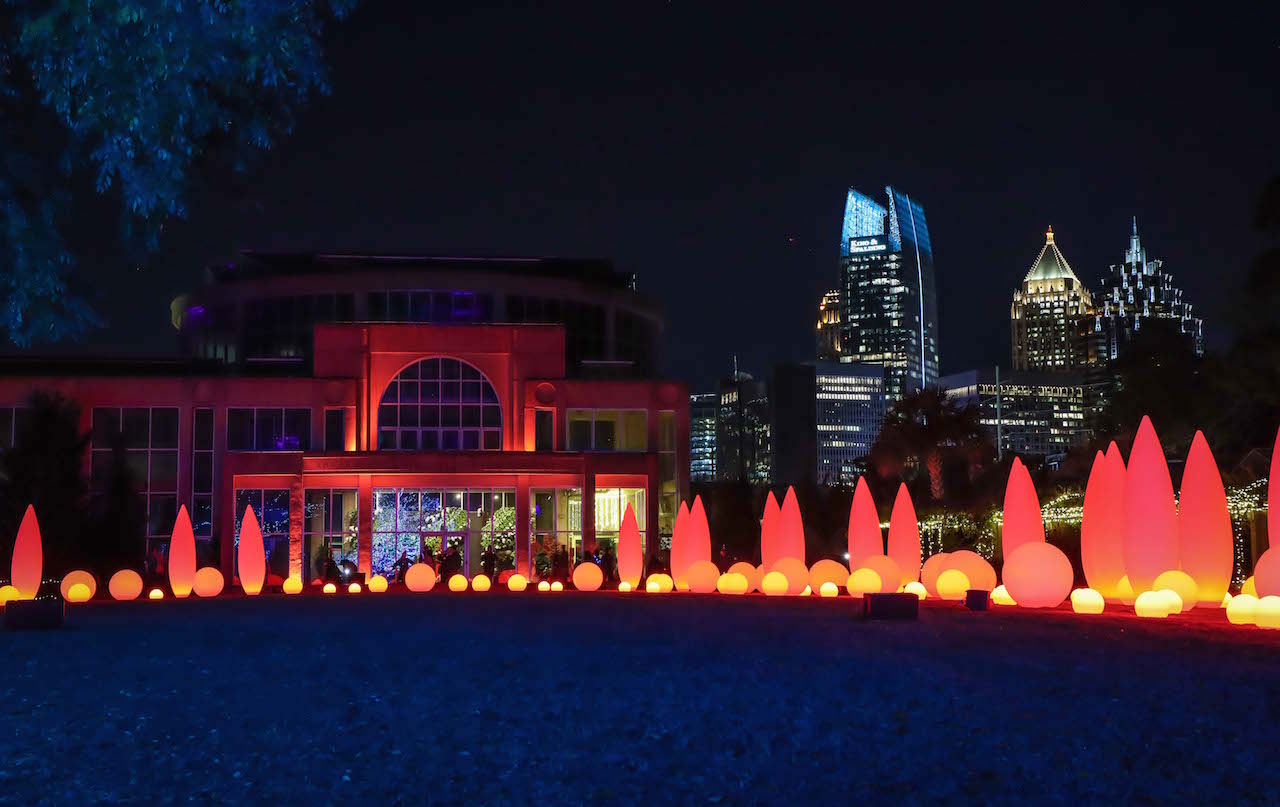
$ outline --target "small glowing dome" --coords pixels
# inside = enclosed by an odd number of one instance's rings
[[[904,593],[914,594],[921,600],[926,599],[928,595],[924,585],[918,581],[910,581],[904,587]]]
[[[1164,588],[1157,591],[1158,594],[1163,597],[1167,608],[1170,614],[1181,613],[1184,609],[1184,603],[1180,595],[1172,589]]]
[[[468,581],[466,577],[459,573],[451,576],[448,581],[448,589],[453,592],[461,592],[467,590],[468,586]]]
[[[1226,608],[1230,602],[1233,597],[1229,591],[1223,595],[1224,597],[1220,605],[1221,608]]]
[[[834,598],[839,596],[839,587],[833,582],[829,580],[822,583],[819,590],[820,596],[824,598]]]
[[[329,583],[325,583],[322,590],[324,594],[332,594],[336,593],[336,585],[330,581]]]
[[[161,600],[164,598],[164,594],[162,590],[158,588],[154,588],[148,593],[148,598],[152,600]]]
[[[80,582],[76,582],[71,585],[65,597],[68,602],[75,603],[82,603],[87,601],[91,598],[92,593],[87,585]]]
[[[999,585],[991,592],[991,601],[995,604],[1005,606],[1013,606],[1017,604],[1015,600],[1010,595],[1004,585]]]
[[[740,573],[728,572],[719,576],[717,583],[717,590],[722,594],[742,595],[748,592],[748,582],[746,577]]]
[[[674,590],[674,582],[669,575],[662,573],[656,573],[649,575],[648,582],[657,584],[659,593],[668,593]]]
[[[200,597],[216,597],[222,592],[225,582],[222,574],[216,567],[203,567],[195,572],[192,583],[194,593]]]
[[[356,594],[361,593],[362,589],[360,583],[356,582],[352,582],[348,587],[348,593],[352,594]]]
[[[1004,559],[1003,580],[1008,592],[1021,607],[1038,608],[1053,608],[1059,606],[1069,595],[1074,583],[1074,572],[1071,562],[1057,546],[1036,540],[1023,543]]]
[[[766,573],[761,581],[761,591],[768,596],[782,596],[787,594],[789,587],[787,578],[783,573],[776,571]]]
[[[1166,589],[1176,592],[1180,599],[1180,612],[1188,611],[1195,606],[1198,599],[1199,591],[1196,582],[1187,574],[1179,570],[1172,570],[1164,572],[1157,576],[1153,584],[1153,589],[1158,591]]]
[[[662,589],[657,581],[650,579],[646,584],[645,592],[652,594],[657,593],[661,593]]]
[[[538,582],[537,590],[540,592],[549,592],[551,588],[550,583],[545,580]]]
[[[632,590],[632,586],[628,581],[624,580],[619,583],[618,591],[622,593],[628,593]]]
[[[282,587],[283,592],[287,595],[293,595],[300,594],[303,589],[303,585],[301,579],[297,577],[290,577],[283,582]]]
[[[1098,591],[1090,588],[1081,588],[1073,590],[1070,596],[1073,612],[1080,614],[1101,614],[1104,610],[1104,599]]]
[[[108,585],[109,592],[114,599],[122,601],[133,600],[141,595],[143,588],[143,582],[140,576],[134,570],[127,569],[116,572],[110,579]]]
[[[526,590],[529,582],[527,578],[521,574],[517,573],[508,577],[506,584],[510,592],[521,592]]]
[[[4,606],[11,601],[21,599],[20,593],[17,588],[11,585],[5,585],[0,588],[0,606]]]
[[[692,563],[686,568],[686,575],[689,585],[689,589],[692,593],[703,594],[715,592],[720,574],[718,567],[712,562],[708,560],[700,560]]]
[[[479,592],[486,592],[490,590],[492,583],[489,577],[483,574],[477,574],[471,581],[471,586],[474,591]]]
[[[1250,595],[1256,598],[1257,594],[1256,584],[1254,576],[1249,576],[1243,583],[1241,589],[1241,594],[1245,594]]]
[[[727,573],[734,574],[741,574],[747,581],[747,593],[758,590],[760,580],[762,576],[758,567],[748,562],[739,561],[733,564],[728,568]]]
[[[1237,625],[1250,625],[1256,623],[1257,611],[1259,600],[1255,596],[1243,593],[1233,597],[1226,607],[1226,613],[1229,623]]]
[[[784,576],[788,584],[788,594],[795,596],[800,595],[808,585],[808,569],[802,561],[793,557],[783,557],[772,564],[770,572],[778,572]]]
[[[1136,595],[1133,590],[1127,575],[1121,577],[1116,586],[1116,598],[1122,603],[1126,605],[1133,605],[1136,599]]]
[[[868,593],[878,593],[881,589],[881,578],[875,570],[866,567],[856,569],[847,579],[846,586],[850,596],[861,597]]]
[[[551,583],[550,591],[555,592],[562,592],[564,588],[563,583],[559,581],[555,581]]]
[[[388,587],[388,581],[383,575],[373,575],[368,581],[367,587],[370,592],[375,593],[382,593],[386,591]]]
[[[574,569],[572,575],[572,583],[577,590],[590,592],[598,590],[603,582],[603,573],[599,565],[589,560],[578,564]]]
[[[894,559],[883,555],[874,555],[863,558],[858,567],[874,570],[881,580],[879,593],[895,593],[902,584],[903,574],[899,565]]]
[[[97,584],[93,575],[86,571],[77,570],[68,573],[63,579],[60,586],[62,597],[69,602],[83,602],[91,599],[96,591]],[[89,593],[81,599],[72,599],[70,590],[77,584],[82,584]]]
[[[414,563],[405,573],[404,580],[406,587],[413,592],[429,592],[437,582],[436,572],[430,566],[424,563]]]
[[[1135,612],[1139,617],[1148,618],[1166,618],[1170,612],[1172,601],[1161,592],[1153,591],[1146,591],[1137,597],[1134,604]]]
[[[945,600],[957,601],[965,599],[967,593],[971,586],[968,576],[960,569],[945,569],[937,578],[936,585],[939,597]]]
[[[824,584],[831,581],[837,589],[846,584],[851,571],[843,564],[831,559],[823,559],[816,562],[809,570],[809,586],[821,593]]]
[[[800,596],[812,596],[812,590],[810,586],[806,585],[805,589],[801,592]]]
[[[937,597],[936,581],[941,572],[945,570],[949,553],[943,552],[931,556],[924,561],[920,574],[920,581],[925,587],[928,595]]]
[[[1255,623],[1259,628],[1276,630],[1280,630],[1280,596],[1274,595],[1268,595],[1258,600],[1255,611]]]

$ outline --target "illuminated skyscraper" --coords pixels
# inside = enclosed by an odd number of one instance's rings
[[[904,193],[886,186],[884,204],[851,188],[848,192],[840,246],[841,273],[841,360],[883,364],[885,371],[886,399],[890,404],[908,393],[937,384],[939,361],[937,303],[932,248],[923,206]]]
[[[1014,295],[1011,311],[1012,356],[1014,369],[1053,372],[1078,371],[1081,367],[1096,363],[1096,351],[1090,348],[1101,340],[1092,338],[1095,325],[1092,300],[1088,290],[1076,275],[1056,244],[1051,227],[1046,234],[1045,244]]]
[[[816,328],[816,358],[821,361],[837,361],[841,352],[841,335],[840,331],[841,315],[841,293],[838,288],[825,292],[819,306]]]
[[[711,481],[716,478],[717,460],[716,426],[719,407],[719,395],[715,393],[697,393],[690,395],[690,479]]]
[[[733,375],[719,383],[719,408],[716,427],[716,473],[719,480],[767,483],[771,480],[771,407],[767,383],[735,369]]]

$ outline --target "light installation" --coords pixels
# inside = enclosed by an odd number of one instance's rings
[[[896,562],[888,556],[881,555],[865,558],[861,564],[863,568],[868,568],[876,572],[881,581],[879,593],[896,593],[902,585],[900,581],[902,576],[902,571]]]
[[[550,588],[551,592],[562,592],[564,588],[562,581],[553,581]]]
[[[779,573],[784,576],[788,584],[787,593],[794,596],[801,594],[808,585],[808,569],[802,561],[794,557],[784,557],[775,563],[769,573]]]
[[[1115,598],[1125,605],[1132,605],[1136,599],[1136,595],[1132,588],[1127,575],[1121,577],[1117,585]]]
[[[581,591],[597,591],[603,583],[603,573],[599,565],[591,561],[584,561],[575,567],[572,574],[572,581],[575,588]]]
[[[18,590],[21,599],[33,599],[38,593],[42,578],[43,559],[42,554],[42,543],[39,526],[33,506],[29,504],[25,511],[13,546],[10,584]]]
[[[219,596],[224,587],[224,579],[221,571],[213,567],[204,567],[194,572],[192,583],[192,589],[197,596],[206,598]]]
[[[686,503],[681,502],[674,523],[670,546],[669,566],[675,586],[681,590],[687,589],[687,582],[684,577],[687,562],[688,523],[690,514]]]
[[[759,568],[749,562],[739,561],[730,566],[727,573],[742,575],[747,582],[748,587],[746,591],[750,592],[758,589],[760,580],[762,575]]]
[[[388,581],[384,575],[374,574],[368,581],[368,590],[372,593],[383,593],[387,591],[388,585]]]
[[[150,600],[161,600],[164,598],[164,594],[162,590],[158,588],[154,588],[150,591],[148,596]]]
[[[356,582],[352,582],[348,587],[348,593],[353,594],[357,594],[361,593],[362,589],[360,583]]]
[[[404,576],[404,583],[411,592],[428,592],[434,587],[437,577],[432,567],[424,563],[415,563],[409,567]]]
[[[141,595],[143,588],[143,582],[140,575],[135,571],[127,569],[115,573],[108,582],[108,590],[114,600],[125,601],[137,599]]]
[[[1170,612],[1169,608],[1170,603],[1160,591],[1145,591],[1136,598],[1134,605],[1136,615],[1145,618],[1166,618]]]
[[[86,584],[78,582],[71,585],[68,591],[64,596],[67,602],[74,603],[81,603],[86,602],[92,597],[92,593]]]
[[[1280,596],[1268,595],[1259,599],[1255,611],[1255,624],[1262,629],[1280,630]]]
[[[1169,614],[1180,613],[1194,605],[1185,605],[1179,594],[1175,590],[1164,588],[1158,588],[1155,592],[1164,599],[1166,609]]]
[[[91,573],[83,570],[76,570],[68,573],[60,583],[60,592],[63,598],[70,602],[82,602],[92,598],[96,592],[97,586],[96,580]],[[86,586],[87,595],[82,599],[74,601],[70,595],[72,587],[78,585]]]
[[[1015,458],[1010,471],[1005,493],[1001,539],[1002,553],[1006,562],[1017,549],[1028,543],[1045,543],[1045,532],[1039,500],[1028,471],[1019,458]]]
[[[685,553],[686,569],[694,563],[701,561],[711,562],[711,539],[708,518],[700,495],[695,498],[689,514]]]
[[[14,600],[21,599],[20,593],[17,588],[11,585],[0,586],[0,606],[8,605],[7,603]]]
[[[537,590],[540,592],[550,592],[550,583],[545,580],[538,582]]]
[[[1103,613],[1105,605],[1104,599],[1101,593],[1091,588],[1074,589],[1070,596],[1072,610],[1076,613],[1094,615]]]
[[[998,586],[992,591],[991,600],[994,604],[1004,606],[1015,606],[1017,603],[1008,592],[1007,588],[1003,584]]]
[[[946,563],[950,553],[942,552],[929,557],[921,568],[920,581],[930,596],[938,596],[936,585],[937,578],[946,568]]]
[[[851,596],[860,597],[868,593],[878,593],[881,589],[881,579],[878,573],[872,569],[863,567],[855,570],[846,581],[847,590]]]
[[[769,491],[766,498],[761,524],[761,566],[767,569],[781,557],[778,544],[779,538],[780,507],[772,491]]]
[[[1160,573],[1179,568],[1177,521],[1172,483],[1164,453],[1150,419],[1144,416],[1138,429],[1130,454],[1124,491],[1125,515],[1123,541],[1126,572],[1133,590],[1140,593],[1149,590]]]
[[[486,574],[479,574],[470,580],[473,591],[484,592],[489,591],[492,585],[491,579]]]
[[[621,593],[628,593],[632,591],[632,587],[630,583],[625,580],[619,582],[618,591]]]
[[[331,595],[336,593],[337,589],[335,583],[329,582],[323,585],[322,589],[322,593],[327,595]]]
[[[962,571],[953,568],[942,571],[937,580],[937,588],[939,597],[945,600],[956,601],[964,599],[971,586],[969,579]]]
[[[1229,586],[1234,562],[1234,540],[1225,489],[1215,460],[1202,432],[1196,431],[1183,473],[1177,517],[1178,548],[1181,571],[1186,573],[1198,589],[1198,603],[1207,607],[1219,606]]]
[[[864,558],[874,555],[884,555],[884,547],[877,509],[864,477],[859,477],[850,508],[847,535],[848,556],[850,568],[860,567]]]
[[[783,596],[787,594],[789,586],[787,578],[783,573],[775,571],[770,571],[761,579],[761,591],[767,596]]]
[[[833,582],[827,581],[822,583],[819,589],[820,596],[826,598],[831,598],[838,597],[839,593],[839,587]]]
[[[718,577],[716,588],[719,593],[729,595],[744,595],[749,591],[747,578],[742,574],[734,572],[726,572]]]
[[[303,585],[300,578],[291,576],[282,583],[282,592],[287,595],[296,595],[301,593],[303,589]]]
[[[617,569],[620,580],[633,588],[638,585],[643,573],[643,551],[641,545],[637,518],[629,502],[624,512],[617,543]]]
[[[1266,550],[1259,558],[1255,566],[1253,575],[1246,582],[1249,586],[1250,592],[1259,597],[1280,595],[1280,552],[1277,548],[1280,544],[1279,539],[1276,545]]]
[[[916,596],[921,600],[927,599],[928,595],[924,585],[918,581],[911,581],[904,586],[904,593],[912,594]]]
[[[468,581],[466,577],[459,573],[451,576],[447,582],[447,586],[450,591],[456,593],[466,591],[468,587]]]
[[[903,583],[917,580],[921,571],[921,546],[919,526],[913,501],[904,482],[897,492],[890,519],[887,554],[900,568]]]
[[[197,567],[195,540],[191,522],[186,506],[181,504],[172,530],[168,558],[168,576],[171,590],[175,598],[186,598],[191,594]]]
[[[1180,598],[1179,612],[1189,610],[1195,606],[1199,598],[1199,592],[1197,583],[1190,575],[1178,570],[1171,570],[1159,574],[1153,583],[1153,589],[1158,591],[1165,590],[1173,591]],[[1214,602],[1215,606],[1219,604],[1220,600]]]
[[[1005,557],[1003,569],[1003,581],[1009,595],[1022,607],[1037,608],[1053,608],[1065,601],[1072,589],[1074,574],[1070,561],[1060,549],[1048,543],[1031,541],[1024,544]]]
[[[959,550],[949,554],[943,564],[943,570],[958,570],[964,573],[969,582],[969,587],[975,590],[992,591],[995,587],[997,582],[995,569],[987,561],[975,552],[968,550]]]
[[[705,594],[713,593],[716,589],[720,573],[716,565],[709,560],[696,560],[687,568],[687,574],[689,589],[692,593]]]
[[[1125,575],[1123,538],[1124,522],[1124,465],[1116,445],[1112,441],[1105,454],[1100,451],[1096,453],[1085,491],[1081,521],[1081,555],[1084,574],[1091,588],[1101,593],[1104,598],[1118,599],[1119,580]]]
[[[820,559],[809,570],[809,584],[820,591],[824,583],[831,582],[838,588],[844,585],[851,571],[841,563],[830,559]]]
[[[668,593],[674,590],[674,582],[670,575],[662,573],[657,573],[649,575],[646,587],[646,591],[649,584],[656,585],[658,593]]]
[[[238,545],[238,573],[241,586],[246,595],[255,596],[261,592],[265,579],[265,553],[262,535],[258,520],[251,505],[246,510],[241,527]]]
[[[1280,430],[1278,430],[1269,468],[1269,479],[1267,495],[1267,523],[1269,536],[1280,536]],[[1276,540],[1273,544],[1259,559],[1258,565],[1265,566],[1265,581],[1263,585],[1263,593],[1268,596],[1280,595],[1280,555],[1277,551],[1280,540]],[[1255,579],[1257,576],[1257,567],[1255,566]]]
[[[508,578],[507,583],[509,591],[516,592],[522,592],[526,590],[529,581],[525,576],[517,573]]]
[[[1241,588],[1241,594],[1248,594],[1256,597],[1258,594],[1255,583],[1255,577],[1251,575],[1243,581]],[[1260,561],[1266,557],[1266,553],[1265,552]]]
[[[780,558],[797,558],[803,567],[806,554],[805,549],[805,538],[803,522],[797,498],[793,487],[788,487],[780,512],[778,534],[778,551]],[[805,570],[807,578],[807,566]]]

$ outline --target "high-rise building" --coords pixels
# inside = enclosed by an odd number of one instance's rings
[[[717,419],[719,408],[719,397],[717,393],[698,393],[690,395],[690,480],[710,481],[716,479],[717,459],[717,443],[716,439]]]
[[[1174,285],[1172,276],[1162,270],[1163,261],[1148,258],[1139,238],[1135,216],[1129,244],[1123,264],[1111,266],[1109,274],[1103,278],[1099,291],[1094,297],[1098,329],[1105,334],[1105,356],[1107,360],[1115,359],[1125,346],[1142,328],[1143,320],[1154,318],[1172,320],[1187,338],[1189,350],[1201,357],[1204,351],[1202,320],[1193,316],[1191,304],[1184,301],[1182,290]]]
[[[890,403],[900,399],[907,393],[937,384],[939,363],[938,324],[933,254],[925,213],[921,204],[899,190],[886,186],[884,204],[851,188],[848,192],[840,246],[841,283],[841,359],[882,365],[885,369],[886,392]]]
[[[1023,456],[1043,457],[1049,465],[1056,465],[1071,448],[1084,445],[1089,437],[1086,422],[1086,391],[1082,378],[1072,373],[998,372],[994,369],[973,370],[943,377],[939,382],[943,391],[961,404],[980,406],[980,422],[994,443],[998,444],[1003,452],[1011,452]]]
[[[884,369],[881,365],[843,362],[813,362],[802,364],[783,364],[774,369],[771,388],[774,481],[783,484],[814,482],[829,484],[853,482],[857,477],[856,462],[868,454],[878,435],[885,414]]]
[[[816,329],[816,358],[821,361],[837,361],[841,354],[841,293],[839,288],[825,292],[819,305]]]
[[[735,370],[732,376],[720,382],[718,391],[719,405],[716,427],[716,473],[719,480],[768,483],[771,479],[771,465],[772,447],[770,398],[766,382],[755,380],[750,374]]]
[[[1014,369],[1047,372],[1072,372],[1095,362],[1097,357],[1091,348],[1098,340],[1091,339],[1095,325],[1091,295],[1072,269],[1055,242],[1054,234],[1050,226],[1044,245],[1014,294],[1011,312],[1012,356]]]

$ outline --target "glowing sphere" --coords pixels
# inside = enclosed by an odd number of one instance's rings
[[[373,593],[382,593],[386,591],[388,587],[388,581],[383,575],[373,575],[368,582],[368,590]]]
[[[553,592],[562,592],[564,588],[563,583],[559,581],[552,581],[550,589]]]
[[[38,523],[33,506],[29,504],[26,509],[13,545],[11,571],[11,583],[21,594],[21,599],[31,599],[36,596],[42,581],[43,560],[42,539]]]
[[[1072,590],[1070,597],[1073,611],[1079,614],[1101,614],[1104,610],[1104,599],[1098,591],[1088,588]]]
[[[237,550],[238,574],[243,591],[248,595],[258,595],[261,591],[266,577],[265,552],[260,526],[252,506],[248,506],[242,522]]]
[[[352,594],[356,594],[361,593],[362,589],[360,583],[356,582],[352,582],[348,587],[348,593]]]
[[[336,585],[331,582],[329,583],[325,583],[322,590],[324,594],[329,595],[336,593]]]
[[[1115,598],[1126,605],[1133,605],[1136,599],[1136,595],[1131,586],[1127,575],[1120,577],[1115,589]]]
[[[225,582],[221,571],[214,567],[203,567],[195,572],[192,583],[194,593],[201,597],[216,597],[222,592]]]
[[[965,573],[957,569],[947,569],[938,576],[937,583],[938,596],[945,600],[957,601],[965,599],[968,591],[971,587],[970,581]]]
[[[68,602],[75,603],[82,603],[87,601],[91,598],[92,594],[88,586],[83,583],[78,582],[71,585],[65,597]]]
[[[483,574],[477,574],[471,581],[471,586],[474,591],[479,592],[486,592],[490,590],[492,583],[489,577]]]
[[[760,580],[763,575],[760,573],[760,569],[751,563],[741,561],[732,564],[726,573],[742,575],[746,579],[748,587],[746,592],[750,592],[758,589]]]
[[[164,594],[162,590],[158,588],[153,588],[148,595],[149,600],[161,600],[164,598]]]
[[[603,582],[603,573],[599,565],[591,561],[584,561],[576,566],[572,573],[572,583],[577,590],[590,592],[598,590]]]
[[[632,586],[628,581],[624,580],[619,583],[618,591],[622,593],[628,593],[632,591]]]
[[[1166,618],[1170,612],[1169,608],[1172,603],[1160,592],[1154,591],[1146,591],[1139,595],[1135,601],[1134,606],[1137,616],[1145,618]]]
[[[714,563],[708,560],[697,560],[690,564],[687,570],[687,577],[690,591],[694,593],[706,594],[715,592],[720,574],[719,570]]]
[[[793,596],[800,595],[808,585],[808,569],[802,561],[794,557],[784,557],[778,561],[771,567],[770,572],[779,572],[785,577],[788,583],[788,593]]]
[[[88,571],[77,570],[68,573],[63,579],[60,586],[60,590],[64,599],[70,602],[83,602],[91,599],[96,592],[96,580]],[[84,586],[88,593],[83,599],[71,599],[71,588],[78,584]]]
[[[946,564],[950,553],[943,552],[934,555],[925,560],[920,573],[920,581],[930,596],[937,596],[936,582],[938,575],[947,568]]]
[[[522,575],[517,573],[510,576],[506,581],[509,591],[516,592],[522,592],[527,588],[529,580]]]
[[[879,593],[881,589],[881,578],[875,570],[864,567],[855,570],[847,579],[846,586],[850,596],[861,597],[868,593]]]
[[[550,583],[545,580],[539,582],[537,589],[540,592],[550,592]]]
[[[1074,573],[1070,561],[1062,551],[1051,544],[1033,541],[1026,543],[1005,558],[1003,570],[1004,583],[1010,596],[1022,607],[1037,608],[1050,608],[1058,606],[1068,597],[1074,583]]]
[[[859,477],[851,504],[847,533],[847,547],[850,565],[854,568],[860,568],[865,557],[884,554],[884,545],[880,527],[880,520],[874,500],[868,488],[864,477]]]
[[[1125,487],[1125,526],[1123,536],[1125,569],[1134,590],[1144,592],[1152,587],[1157,576],[1167,570],[1180,568],[1179,553],[1178,523],[1171,478],[1164,452],[1149,418],[1144,416],[1136,434],[1130,454]]]
[[[1222,608],[1226,608],[1231,600],[1233,596],[1228,592],[1227,592],[1221,602],[1220,607]]]
[[[454,574],[449,579],[447,585],[449,590],[453,592],[461,592],[467,590],[468,586],[468,580],[463,574]]]
[[[902,575],[902,584],[917,580],[921,571],[921,559],[922,555],[917,515],[909,492],[904,482],[899,488],[891,514],[886,555],[897,563]]]
[[[809,570],[809,582],[810,586],[821,592],[823,585],[827,582],[833,583],[838,589],[846,583],[851,571],[841,563],[827,558],[816,562]]]
[[[1255,565],[1252,579],[1255,589],[1255,596],[1262,598],[1275,595],[1280,595],[1280,550],[1273,547],[1265,551],[1258,559]],[[1275,543],[1280,547],[1280,537]],[[1279,479],[1276,484],[1280,484]]]
[[[1259,599],[1249,594],[1241,594],[1233,597],[1226,607],[1226,615],[1229,622],[1236,625],[1250,625],[1256,622]]]
[[[997,583],[996,573],[993,567],[981,555],[969,550],[961,550],[950,553],[943,567],[944,570],[953,569],[963,572],[970,582],[970,588],[977,590],[990,591],[994,589]]]
[[[656,583],[659,593],[670,593],[674,588],[674,582],[669,575],[662,573],[656,573],[649,576],[648,583]]]
[[[1181,613],[1184,609],[1184,602],[1178,593],[1174,590],[1165,588],[1166,589],[1158,589],[1156,593],[1163,597],[1167,609],[1170,614]],[[1185,608],[1188,609],[1194,606],[1186,605]]]
[[[171,591],[176,598],[186,598],[192,591],[197,567],[195,542],[192,524],[185,505],[179,507],[171,535],[167,563],[168,575]]]
[[[0,588],[0,606],[7,605],[8,602],[22,598],[20,593],[17,588],[11,585],[5,585]]]
[[[662,589],[658,582],[650,579],[646,584],[645,592],[652,594],[661,593]]]
[[[761,584],[761,591],[768,596],[782,596],[788,594],[789,584],[787,578],[782,572],[772,571],[764,575]]]
[[[643,571],[643,554],[636,516],[629,502],[624,512],[617,543],[617,570],[620,580],[627,585],[629,590],[639,584]]]
[[[911,581],[904,586],[904,593],[914,594],[921,600],[927,599],[928,594],[923,584],[918,581]]]
[[[1247,594],[1255,597],[1255,599],[1258,595],[1254,576],[1246,578],[1241,587],[1241,594]]]
[[[406,587],[412,592],[429,592],[437,582],[436,573],[430,566],[424,563],[414,563],[405,573],[404,580]]]
[[[1280,630],[1280,596],[1274,595],[1268,595],[1258,600],[1255,612],[1256,625],[1261,628],[1276,630]]]
[[[991,600],[995,605],[1009,606],[1013,606],[1017,604],[1015,600],[1010,595],[1004,585],[999,585],[991,592]]]
[[[838,597],[839,593],[839,588],[834,582],[826,581],[821,584],[819,591],[820,597],[831,598]]]
[[[1197,587],[1196,593],[1199,603],[1208,606],[1217,606],[1229,587],[1233,566],[1234,543],[1225,489],[1214,457],[1203,434],[1196,431],[1183,471],[1178,509],[1178,539],[1179,569],[1193,579]],[[1183,596],[1185,610],[1197,604]]]
[[[1170,570],[1162,573],[1156,577],[1153,586],[1153,590],[1171,590],[1178,594],[1180,601],[1179,612],[1188,611],[1196,605],[1198,598],[1198,587],[1196,582],[1186,573],[1176,570]]]
[[[876,572],[881,582],[879,593],[896,593],[901,586],[902,571],[895,561],[886,555],[865,557],[859,567],[868,568]]]
[[[143,588],[143,582],[140,576],[134,571],[127,569],[116,572],[110,579],[108,585],[109,592],[114,599],[122,601],[133,600],[141,595]]]
[[[282,587],[282,591],[287,595],[293,595],[300,594],[303,589],[303,585],[301,579],[297,577],[290,577],[283,582]]]
[[[718,578],[717,583],[717,590],[722,594],[742,595],[747,593],[749,589],[747,579],[744,575],[733,572],[727,572]]]

